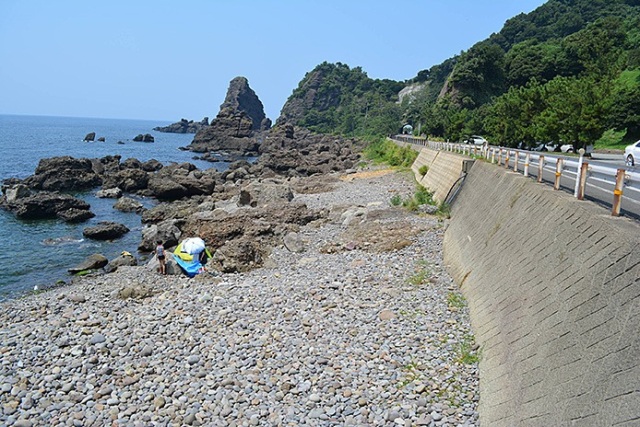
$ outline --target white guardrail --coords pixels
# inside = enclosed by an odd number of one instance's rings
[[[611,195],[612,216],[619,216],[623,200],[626,206],[634,203],[636,210],[640,207],[640,173],[635,172],[611,166],[589,164],[588,159],[582,156],[575,160],[569,158],[524,150],[492,146],[486,146],[447,142],[438,142],[402,135],[397,135],[392,138],[400,141],[433,149],[458,153],[476,158],[483,158],[488,161],[528,176],[535,175],[538,182],[543,182],[543,175],[545,171],[551,174],[554,189],[559,191],[563,177],[575,180],[574,196],[580,200],[584,198],[587,187]]]

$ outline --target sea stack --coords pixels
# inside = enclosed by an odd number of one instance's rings
[[[262,131],[267,130],[271,127],[271,120],[266,117],[262,103],[256,94],[249,86],[248,80],[244,77],[236,77],[230,82],[225,99],[216,118],[212,120],[211,125],[198,131],[188,149],[197,152],[222,151],[243,155],[253,155],[258,152],[259,142],[255,136]]]

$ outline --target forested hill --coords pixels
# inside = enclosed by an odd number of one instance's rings
[[[418,72],[415,78],[405,82],[371,79],[358,67],[351,69],[346,65],[323,63],[307,74],[283,107],[281,120],[289,120],[317,131],[359,135],[397,132],[404,123],[409,123],[428,135],[457,141],[467,134],[483,134],[493,142],[514,145],[522,142],[531,145],[538,141],[567,141],[579,146],[593,143],[597,140],[613,142],[640,139],[640,0],[550,0],[532,12],[515,16],[507,21],[501,31],[474,45],[466,51],[430,68]]]

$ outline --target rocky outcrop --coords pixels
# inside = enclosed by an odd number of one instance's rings
[[[103,221],[94,226],[85,228],[83,231],[83,235],[88,238],[96,240],[111,240],[116,239],[122,236],[130,231],[125,225],[109,221]]]
[[[131,212],[140,213],[144,210],[144,206],[141,202],[130,197],[122,197],[114,204],[113,208],[122,212]]]
[[[145,142],[149,143],[154,142],[154,137],[150,134],[146,133],[148,134],[138,134],[135,138],[134,136],[133,141],[138,142]]]
[[[364,143],[354,138],[348,139],[331,135],[315,134],[303,128],[294,128],[290,125],[286,124],[281,126],[277,126],[270,131],[268,136],[260,146],[261,157],[252,167],[251,172],[258,176],[267,176],[269,172],[279,175],[292,176],[307,176],[351,169],[360,159],[360,152],[364,147]]]
[[[245,112],[239,111],[235,111],[229,108],[224,108],[212,122],[211,126],[204,128],[196,134],[193,141],[187,148],[192,151],[198,152],[219,151],[227,152],[242,155],[257,155],[260,142],[255,138],[251,138],[254,134],[252,128],[252,123],[251,119]]]
[[[211,194],[215,186],[215,178],[208,172],[199,170],[192,164],[186,163],[167,166],[152,176],[149,180],[148,188],[153,196],[161,200],[174,200],[197,195]]]
[[[102,180],[98,174],[93,170],[93,164],[91,160],[85,158],[81,159],[77,159],[69,156],[48,158],[40,160],[34,174],[23,181],[30,189],[50,191],[80,191],[94,188],[102,184]]]
[[[79,199],[72,196],[55,192],[42,191],[34,194],[21,192],[22,197],[16,197],[17,189],[13,193],[11,189],[6,189],[5,194],[0,199],[0,207],[14,213],[19,219],[51,219],[58,218],[75,222],[89,218],[94,215],[89,211],[91,205]]]
[[[243,77],[236,77],[231,81],[224,101],[216,118],[212,121],[211,125],[200,130],[195,136],[188,149],[197,152],[221,151],[246,155],[256,155],[261,141],[259,132],[267,130],[271,127],[271,122],[265,115],[263,105],[255,93],[249,86],[247,79]]]
[[[152,129],[160,132],[171,133],[179,133],[183,134],[188,133],[196,133],[200,130],[208,126],[209,126],[209,117],[204,117],[202,121],[196,122],[192,120],[188,120],[183,118],[179,121],[170,125],[162,127],[156,127]]]
[[[263,105],[256,94],[249,86],[248,80],[244,77],[236,77],[230,82],[224,102],[220,107],[220,111],[227,109],[236,112],[244,112],[251,119],[252,123],[251,129],[255,131],[260,130],[266,130],[270,127],[270,123],[266,118]]]
[[[88,142],[94,141],[95,139],[96,133],[94,132],[90,132],[84,137],[83,141]]]
[[[70,208],[70,209],[63,210],[57,213],[57,217],[61,219],[66,222],[72,223],[76,223],[83,222],[91,218],[95,217],[94,213],[87,209]]]

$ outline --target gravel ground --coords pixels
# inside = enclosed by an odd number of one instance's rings
[[[392,194],[410,195],[415,187],[408,175],[396,173],[341,181],[333,192],[295,196],[313,208],[333,208],[333,221],[303,227],[298,236],[306,251],[297,254],[282,247],[275,248],[265,267],[245,274],[221,275],[206,274],[195,277],[162,276],[147,267],[124,267],[114,274],[83,278],[73,285],[1,304],[0,425],[135,426],[201,425],[206,426],[424,426],[478,425],[478,364],[461,360],[474,346],[465,305],[443,265],[441,251],[444,226],[436,217],[410,213],[388,205]],[[387,252],[378,252],[374,243],[346,241],[347,223],[385,225],[404,223],[409,244]],[[123,298],[122,288],[137,291],[141,297]]]

